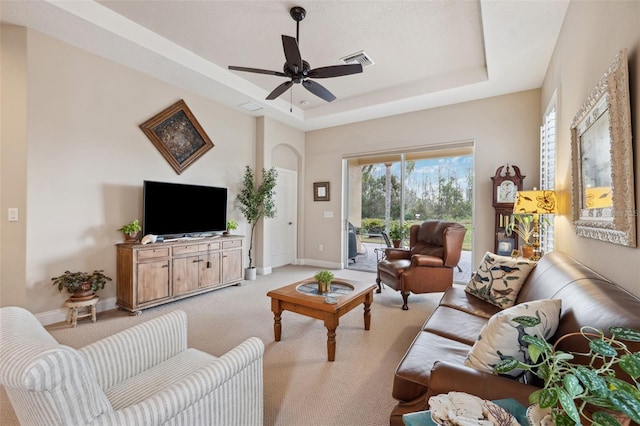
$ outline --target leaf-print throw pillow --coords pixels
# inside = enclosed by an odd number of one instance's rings
[[[482,371],[493,373],[493,366],[507,357],[513,357],[523,362],[529,362],[527,348],[528,344],[521,339],[526,334],[547,340],[555,334],[560,319],[561,299],[543,299],[519,304],[501,311],[493,315],[481,330],[478,338],[472,347],[464,364]],[[506,374],[516,379],[523,374],[523,370],[517,369]],[[536,324],[527,317],[537,318],[540,322]]]
[[[513,306],[520,290],[526,279],[537,263],[526,259],[518,259],[506,256],[502,256],[487,252],[476,270],[472,275],[469,283],[465,288],[466,292],[503,309]]]

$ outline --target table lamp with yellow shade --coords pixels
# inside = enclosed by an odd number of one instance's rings
[[[551,190],[536,190],[534,187],[534,190],[522,191],[518,191],[514,205],[513,214],[531,214],[533,218],[534,231],[533,236],[533,247],[534,253],[532,259],[538,261],[541,257],[539,235],[539,214],[553,214],[557,213],[557,204],[555,191]]]

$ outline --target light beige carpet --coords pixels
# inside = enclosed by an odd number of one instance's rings
[[[265,425],[307,426],[347,425],[360,426],[388,425],[390,413],[395,404],[391,394],[393,375],[397,365],[420,328],[441,297],[441,293],[409,296],[409,311],[401,311],[402,300],[399,293],[387,288],[380,294],[374,294],[370,331],[364,331],[363,309],[358,307],[342,317],[337,332],[336,362],[327,362],[326,331],[321,321],[288,312],[282,314],[282,341],[275,343],[273,335],[273,316],[270,310],[270,300],[265,294],[270,290],[312,276],[319,268],[287,266],[239,286],[233,286],[144,311],[139,317],[115,310],[99,314],[97,324],[83,319],[74,330],[64,323],[46,327],[60,343],[75,347],[80,347],[121,330],[176,309],[183,309],[189,316],[189,345],[219,356],[250,336],[257,336],[265,342],[264,382]],[[0,424],[5,426],[18,424],[4,389],[0,387]],[[336,277],[374,283],[376,274],[358,271],[341,270],[334,272]]]

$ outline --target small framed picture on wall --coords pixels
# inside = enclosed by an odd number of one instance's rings
[[[316,182],[313,184],[314,194],[314,201],[330,201],[330,182]]]
[[[510,256],[514,248],[515,243],[513,238],[503,238],[498,240],[497,250],[496,254],[504,256]]]

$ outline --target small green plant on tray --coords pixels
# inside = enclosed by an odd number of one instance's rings
[[[314,279],[319,283],[330,283],[334,278],[334,274],[326,270],[321,270],[323,271],[320,271],[314,275]]]

